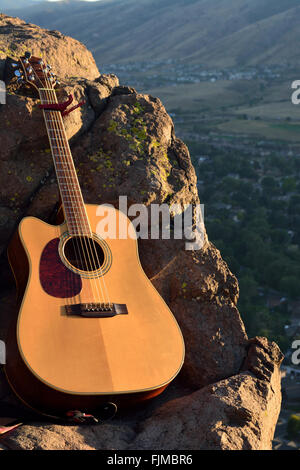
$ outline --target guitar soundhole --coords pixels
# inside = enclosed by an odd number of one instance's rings
[[[103,249],[100,245],[96,240],[86,236],[76,236],[68,239],[64,246],[64,256],[70,265],[79,270],[86,272],[91,272],[99,270],[102,266],[104,262],[105,257]]]

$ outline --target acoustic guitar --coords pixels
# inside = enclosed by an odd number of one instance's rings
[[[57,83],[49,65],[44,64],[43,60],[26,53],[15,66],[18,79],[32,86],[38,91],[55,167],[65,221],[60,225],[51,225],[33,217],[26,217],[21,221],[8,249],[9,262],[14,273],[19,293],[19,308],[7,339],[7,363],[5,367],[6,376],[14,392],[25,404],[42,413],[65,413],[69,410],[78,409],[90,412],[109,401],[122,406],[153,397],[161,393],[179,372],[184,360],[184,341],[179,327],[173,315],[144,272],[139,260],[137,238],[132,224],[126,215],[110,206],[106,208],[106,218],[112,210],[117,212],[117,236],[111,238],[97,231],[98,221],[97,206],[84,203],[63,122],[63,116],[67,114],[66,105],[71,103],[71,96],[66,104],[58,103],[55,87]],[[131,237],[118,236],[119,224],[131,231]]]

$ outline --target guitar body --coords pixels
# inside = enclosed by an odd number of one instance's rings
[[[68,260],[64,260],[64,244],[68,238],[67,225],[52,226],[30,216],[22,220],[9,248],[9,260],[16,279],[20,300],[20,308],[12,324],[7,343],[7,363],[5,369],[9,383],[18,397],[29,406],[42,413],[53,414],[74,409],[92,411],[102,404],[111,401],[119,405],[125,405],[155,396],[162,392],[178,373],[184,361],[184,343],[178,324],[167,306],[143,271],[139,259],[136,238],[104,237],[96,229],[100,219],[96,214],[97,205],[85,205],[92,232],[100,236],[103,250],[102,275],[91,277],[88,272],[82,276],[75,270],[68,267]],[[107,291],[111,302],[126,305],[127,313],[98,318],[70,315],[66,314],[66,306],[82,303],[93,304],[107,300]],[[116,210],[117,218],[117,232],[121,221],[128,226],[132,225],[124,214]],[[108,212],[114,210],[107,207]]]

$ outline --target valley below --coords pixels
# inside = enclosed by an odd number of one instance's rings
[[[121,84],[134,86],[137,90],[160,98],[174,121],[176,135],[182,139],[188,147],[197,173],[199,197],[204,207],[205,223],[209,238],[220,250],[229,267],[239,280],[240,291],[239,308],[249,336],[265,336],[278,343],[285,354],[283,387],[284,391],[282,411],[274,441],[274,449],[293,449],[300,446],[287,432],[287,424],[292,413],[300,411],[300,386],[299,375],[293,380],[285,368],[291,366],[300,373],[300,366],[292,363],[293,342],[300,338],[300,300],[299,295],[300,255],[300,106],[292,104],[292,83],[300,77],[300,69],[280,66],[223,70],[198,68],[192,64],[189,68],[170,60],[170,64],[160,63],[145,64],[137,63],[104,66],[105,73],[115,73],[120,79]]]

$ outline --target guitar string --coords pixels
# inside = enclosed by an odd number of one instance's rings
[[[49,123],[47,116],[50,116],[51,122],[55,122],[51,118],[52,117],[51,111],[47,111],[43,110],[44,117],[48,134],[49,140],[52,132],[56,137],[57,135],[57,129],[55,129],[55,124],[53,128]],[[82,264],[82,259],[81,257],[80,250],[78,247],[78,243],[74,243],[74,238],[72,238],[72,243],[76,258],[80,257],[80,261]],[[60,164],[59,160],[56,164],[55,158],[53,152],[53,157],[55,169],[57,169],[57,163]],[[78,295],[79,304],[80,302],[81,304],[81,290]],[[76,298],[77,296],[73,296],[73,297],[76,303]],[[61,193],[62,192],[60,189],[60,184],[59,184],[58,184],[60,192]],[[63,200],[63,195],[61,194],[62,202]],[[79,252],[79,257],[78,255],[77,248]],[[74,278],[70,276],[71,280],[72,279]],[[52,151],[54,152],[54,151],[51,146]],[[51,140],[50,142],[50,147],[51,145]],[[66,297],[69,299],[69,296]],[[50,127],[49,129],[48,126]],[[59,183],[59,179],[58,182]]]
[[[71,205],[73,202],[73,214],[70,213],[70,208],[65,208],[66,214],[64,215],[69,216],[69,221],[72,214],[72,219],[75,219],[75,225],[76,223],[76,212],[75,207],[78,207],[78,200],[74,191],[72,195],[71,186],[67,182],[66,176],[68,171],[72,175],[69,169],[69,165],[65,157],[64,152],[64,148],[60,134],[62,133],[59,127],[59,123],[56,119],[55,112],[50,111],[50,115],[55,128],[54,131],[56,136],[56,140],[58,147],[58,157],[60,157],[60,162],[58,161],[61,167],[60,171],[62,171],[64,176],[65,186],[69,195],[69,201]],[[75,238],[75,244],[74,241],[74,236],[71,237],[75,253],[75,256],[78,256],[77,251],[74,246],[77,245],[81,266],[85,266],[88,271],[89,269],[87,259],[84,251],[89,251],[84,249],[82,238],[85,238],[80,236],[83,230],[77,230],[76,226],[76,235],[80,235]],[[65,201],[66,191],[62,189],[61,182],[61,177],[57,172],[58,181],[62,199],[63,207],[65,207]],[[92,282],[90,284],[94,301],[96,300]],[[49,93],[46,93],[47,99],[46,101],[50,103],[52,102]],[[55,154],[52,144],[50,140],[50,146]],[[84,258],[84,262],[82,261],[81,253],[83,253]],[[81,245],[81,251],[80,249],[78,241],[78,237]],[[73,175],[69,178],[73,181]],[[74,220],[70,222],[74,225]],[[63,165],[67,168],[62,169]],[[58,169],[56,163],[55,164],[56,169]],[[86,226],[83,231],[86,232]],[[99,294],[99,290],[95,295]]]
[[[51,139],[51,135],[49,135],[48,128],[47,129],[49,139],[51,148],[53,153],[54,159],[55,168],[58,170],[55,157],[55,153],[58,154],[57,157],[63,157],[60,162],[58,159],[57,163],[61,165],[61,171],[66,175],[66,170],[62,170],[62,166],[65,165],[68,167],[67,161],[64,157],[64,147],[60,145],[60,138],[56,135],[60,136],[60,130],[57,121],[55,117],[55,112],[52,113],[48,111],[49,114],[54,125],[53,127],[50,125],[51,130],[55,133],[57,145],[58,152],[54,152],[54,150]],[[81,253],[78,243],[78,239],[76,237],[76,243],[74,243],[74,237],[71,237],[72,243],[74,250],[76,259],[78,260],[78,256],[77,251],[75,247],[77,244],[81,266],[85,266],[84,265],[80,252]],[[70,204],[72,201],[72,196],[69,185],[67,183],[66,176],[65,178],[65,185],[69,194]],[[81,244],[82,250],[85,260],[86,268],[88,268],[84,250],[81,237],[79,237]],[[65,190],[63,190],[61,184],[59,184],[62,199],[62,203],[64,203],[64,194]],[[46,102],[52,103],[48,93],[46,91]],[[45,75],[43,70],[43,73],[46,79],[46,85],[50,90],[50,83]],[[90,283],[93,297],[95,301],[95,296],[92,283]],[[58,184],[60,182],[60,177],[57,171]],[[73,210],[73,216],[76,220],[75,210]],[[73,208],[77,207],[77,203],[75,206],[73,203]],[[49,125],[49,123],[45,118],[47,125]],[[74,198],[76,202],[78,202],[75,197]],[[56,96],[55,97],[55,101],[57,101]],[[72,223],[73,226],[73,220]]]
[[[32,71],[34,75],[38,80],[41,83],[42,87],[44,86],[34,67],[32,67]],[[71,296],[67,295],[66,300],[67,304],[69,302],[71,303],[72,298],[75,299],[75,303],[76,301],[76,296]],[[50,137],[48,129],[48,126],[46,125],[46,128],[48,135],[51,148],[52,149]],[[25,74],[27,74],[27,70],[22,61],[22,66]],[[43,111],[44,119],[46,124],[49,124],[48,123],[46,119],[46,114],[44,110]],[[56,163],[53,150],[52,151],[53,159],[55,167],[56,169]],[[41,91],[37,86],[36,88],[38,89],[40,96],[40,97],[42,101]],[[79,293],[78,299],[79,297],[79,304],[81,301],[81,297],[80,299],[81,290]],[[69,294],[69,292],[67,292],[67,286],[66,284],[65,293],[65,294]],[[76,251],[75,247],[73,242],[74,251]],[[71,276],[71,271],[70,274],[71,279],[75,279]],[[51,129],[55,132],[56,133],[55,129]],[[51,117],[51,113],[50,111],[50,115]],[[43,73],[45,76],[44,72]]]
[[[87,247],[88,256],[91,252],[92,262],[89,256],[90,268],[91,271],[97,271],[100,269],[101,274],[103,277],[103,272],[101,264],[99,260],[94,240],[92,237],[92,232],[90,227],[88,218],[82,196],[79,185],[75,168],[69,147],[61,114],[59,113],[58,115],[62,131],[63,142],[67,149],[70,159],[70,164],[72,168],[75,180],[77,184],[79,192],[78,196],[80,200],[79,209],[81,213],[81,216],[85,216],[86,223],[84,224],[89,226],[88,227],[90,237],[84,238],[86,243],[86,238],[89,246],[89,250]],[[97,287],[97,280],[101,291],[103,299],[103,303],[106,303],[105,298],[105,293],[102,291],[106,289],[106,294],[108,302],[110,304],[107,288],[104,280],[100,277],[89,279],[95,282]],[[93,244],[94,250],[91,249],[91,243]],[[70,171],[71,169],[69,165],[68,167],[70,174],[72,174]],[[97,260],[95,260],[94,253],[95,253]],[[55,90],[53,90],[53,91],[55,95]],[[100,296],[98,290],[98,294],[100,298]],[[73,182],[73,177],[71,179]],[[96,265],[98,261],[98,266]],[[103,289],[101,283],[103,284]]]
[[[52,103],[51,102],[51,101],[48,93],[47,92],[50,88],[50,86],[52,91],[52,85],[48,79],[44,69],[41,66],[41,70],[46,84],[46,102]],[[47,125],[47,126],[46,126],[49,139],[49,141],[52,152],[55,168],[57,168],[55,156],[55,154],[52,143],[51,138],[49,134],[48,128],[48,120],[47,122],[45,115],[45,111],[44,114],[44,118]],[[44,83],[42,82],[35,69],[35,67],[32,67],[32,72],[33,70],[34,75],[40,83],[42,88],[44,87]],[[55,133],[56,134],[58,130],[58,136],[60,132],[59,127],[57,124],[56,129],[52,129]],[[58,122],[55,117],[55,111],[53,114],[53,121],[56,125]],[[37,87],[36,87],[38,90],[40,95],[41,101],[45,101],[41,95],[41,90]],[[92,290],[92,294],[94,297],[93,286],[93,285],[90,281],[90,283]],[[62,202],[63,200],[63,191],[62,191],[60,186],[59,186],[62,198]],[[26,67],[22,64],[25,73],[27,73]],[[72,241],[74,249],[75,252],[75,250],[74,241],[73,243],[74,238],[72,236]],[[75,224],[76,226],[76,222],[75,211],[73,211],[73,214],[75,218]],[[60,156],[61,152],[59,147],[57,152]],[[68,185],[67,186],[70,195],[71,197],[71,192]],[[58,173],[57,172],[58,182],[60,182]],[[79,238],[82,245],[82,240],[80,236]],[[57,103],[57,99],[55,94],[55,100]],[[65,183],[67,183],[67,181],[65,178]],[[85,253],[84,249],[83,248],[83,253]],[[61,125],[63,126],[63,124],[61,121]],[[69,178],[72,180],[73,182],[73,178]],[[81,258],[81,262],[83,266],[82,260]],[[58,139],[58,143],[59,141],[61,139]],[[72,207],[78,207],[76,206],[78,205],[74,206]],[[50,111],[50,115],[51,117],[51,113]],[[61,148],[63,149],[63,145]],[[87,263],[86,263],[86,267],[87,267]],[[98,290],[98,294],[99,296],[99,292]],[[85,263],[86,259],[85,257]],[[80,254],[80,249],[79,252]]]
[[[71,156],[71,153],[69,147],[67,138],[66,138],[64,126],[62,121],[62,117],[59,113],[61,127],[63,131],[63,138],[67,144],[67,147]],[[94,251],[96,255],[98,261],[98,265],[100,268],[101,274],[103,275],[102,267],[100,263],[96,249],[94,240],[92,238],[92,242],[94,246]],[[55,100],[56,102],[56,97],[55,90],[52,88],[50,89],[51,86],[46,76],[46,84],[48,81],[48,86],[50,90],[54,95]],[[97,270],[97,266],[94,257],[93,252],[91,249],[90,240],[88,237],[89,245],[93,259],[95,269]],[[85,207],[82,199],[82,195],[80,191],[79,185],[78,185],[79,193],[79,197],[81,197],[82,202],[82,206],[85,210]],[[109,302],[109,297],[106,285],[104,279],[102,281],[106,289],[108,300]],[[71,165],[73,166],[73,171],[76,172],[73,161],[71,157]],[[104,300],[105,300],[102,289],[100,281],[100,285],[102,293]],[[76,182],[77,177],[76,173],[74,173],[75,179]],[[90,260],[90,264],[93,271],[93,267],[91,261]],[[87,222],[89,221],[86,213],[86,217]],[[92,235],[91,231],[89,226],[89,230],[91,236]],[[73,181],[73,177],[70,177],[71,181]],[[55,119],[55,120],[57,124],[56,117]],[[69,170],[70,172],[70,168],[69,166]],[[78,179],[77,182],[78,183]]]
[[[47,127],[48,136],[50,139],[51,134],[49,133],[53,132],[56,136],[57,134],[58,129],[55,129],[55,126],[51,127],[50,125],[51,129],[48,129],[49,123],[47,116],[52,117],[51,111],[44,111],[43,109],[44,118],[47,125],[46,127]],[[76,258],[78,255],[76,247],[77,246],[79,253],[80,260],[83,265],[82,260],[80,253],[80,248],[78,247],[78,243],[74,243],[74,238],[72,238],[72,243]],[[56,162],[54,150],[51,145],[51,141],[50,140],[50,145],[53,153],[54,161],[55,168],[57,169],[57,165],[61,164],[62,163],[58,161]],[[60,184],[58,184],[61,193],[62,203],[64,199],[62,192]],[[81,303],[80,300],[80,294],[79,297],[79,303]],[[61,155],[57,155],[58,158]],[[58,183],[60,182],[58,177]],[[77,296],[73,296],[74,298]],[[48,101],[50,100],[45,100]],[[59,153],[61,152],[56,152]]]
[[[98,255],[93,238],[92,237],[92,241],[94,248],[94,252],[91,249],[90,240],[88,237],[89,245],[89,246],[93,260],[95,270],[97,270],[97,265],[94,257],[94,253],[96,254],[98,265],[100,269],[102,276],[103,276],[102,266],[101,265],[99,260]],[[63,131],[62,135],[63,139],[61,143],[62,144],[64,139],[67,143],[68,142],[65,135],[64,137],[65,132],[64,131],[64,127],[61,114],[60,115],[60,123]],[[106,290],[106,294],[108,299],[108,303],[110,303],[109,297],[106,285],[104,279],[102,279],[102,281],[104,285]],[[76,196],[76,192],[75,195],[75,201],[78,196],[79,196],[79,198],[84,205],[82,198],[82,197],[78,184],[79,193],[80,194]],[[54,96],[56,103],[57,101],[56,94],[54,89],[52,88],[51,87],[51,91]],[[46,76],[46,81],[49,91],[51,86],[51,85]],[[98,281],[99,284],[102,292],[103,299],[105,302],[105,297],[102,290],[101,282]],[[92,269],[93,271],[93,266],[90,257],[89,258],[90,265]],[[69,163],[67,163],[67,166],[71,175]],[[54,120],[56,125],[58,123],[56,119],[56,117]],[[75,180],[76,182],[77,176],[74,172]],[[91,237],[92,235],[91,231],[89,226],[89,230]],[[88,218],[86,213],[86,219],[88,223]],[[70,153],[69,147],[67,144],[67,149],[68,149]],[[72,157],[71,158],[71,165],[73,162]],[[76,171],[73,163],[73,169],[75,171]],[[74,184],[73,177],[70,178],[73,182]],[[88,251],[87,250],[89,256],[89,249]],[[85,210],[85,206],[83,205],[83,206]],[[99,292],[98,290],[98,294],[99,296]],[[49,93],[45,93],[48,94],[49,96]],[[55,111],[54,114],[56,115]]]
[[[49,122],[46,118],[47,115],[54,118],[54,112],[52,117],[51,111],[47,111],[43,110],[44,118],[46,123],[46,127],[49,139],[50,146],[52,151],[53,158],[55,169],[57,169],[57,164],[61,164],[61,167],[63,162],[59,162],[59,159],[56,163],[55,153],[52,145],[50,132],[54,132],[55,136],[59,135],[59,128],[56,126],[52,127],[50,124],[50,129],[48,129]],[[81,265],[83,265],[83,263],[80,252],[80,249],[78,245],[78,242],[74,243],[74,239],[72,236],[72,244],[74,251],[76,259],[78,259],[78,255],[77,253],[76,246],[77,246],[79,254]],[[59,183],[59,189],[61,194],[62,202],[63,204],[63,191]],[[66,298],[71,302],[72,297],[76,303],[76,296],[72,296]],[[80,289],[78,296],[79,303],[81,303],[81,291]],[[43,84],[37,74],[33,68],[35,75],[43,86]],[[46,76],[46,86],[50,85],[49,80],[48,82]],[[61,148],[57,148],[58,152],[57,151],[59,157]],[[51,101],[48,98],[46,92],[46,101],[49,102]],[[58,184],[60,181],[59,176],[57,172]],[[70,278],[75,282],[74,277],[70,275]],[[55,118],[50,120],[55,123]],[[40,92],[40,98],[43,99],[43,98]],[[44,77],[46,75],[42,69]],[[66,189],[69,189],[68,185]],[[91,295],[94,295],[93,291]],[[71,196],[70,190],[69,193]],[[38,91],[41,92],[41,90]]]
[[[92,270],[96,271],[100,271],[100,276],[94,279],[96,283],[97,279],[100,286],[103,297],[104,303],[111,303],[109,294],[108,289],[105,282],[103,273],[102,266],[99,259],[94,238],[93,238],[91,229],[89,223],[89,221],[79,184],[78,182],[77,175],[73,160],[71,154],[71,152],[65,130],[61,113],[58,114],[61,125],[62,130],[63,138],[67,147],[70,157],[70,161],[77,183],[79,190],[79,196],[82,202],[81,208],[81,212],[84,211],[85,217],[88,225],[91,238],[88,238],[89,247],[91,251],[92,256],[94,265],[94,270],[92,266]],[[103,295],[102,285],[105,292]],[[94,249],[93,251],[91,248],[91,243]],[[94,254],[97,256],[95,261]],[[104,301],[106,296],[107,301],[108,302]],[[55,90],[53,90],[53,91],[55,95]]]

